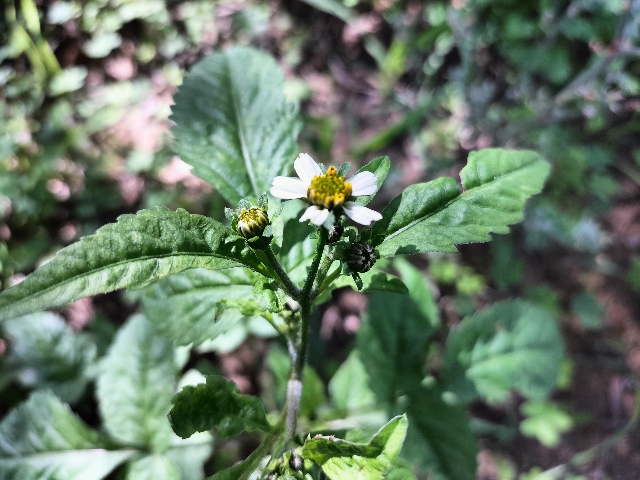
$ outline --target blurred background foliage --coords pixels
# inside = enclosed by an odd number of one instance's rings
[[[437,1],[353,0],[257,1],[101,0],[72,1],[4,0],[0,20],[0,277],[3,289],[13,285],[62,247],[126,212],[162,205],[221,218],[225,201],[172,153],[168,119],[172,96],[189,66],[208,53],[235,44],[251,44],[274,55],[287,75],[287,98],[300,105],[304,126],[300,139],[301,150],[326,163],[363,163],[380,154],[390,155],[393,167],[373,205],[380,209],[408,184],[460,172],[469,151],[492,146],[535,149],[552,162],[553,171],[544,193],[530,202],[523,222],[489,244],[460,247],[461,255],[430,254],[411,257],[418,283],[427,293],[419,306],[443,325],[428,349],[427,368],[435,377],[451,375],[443,352],[448,330],[478,310],[504,298],[522,297],[550,314],[562,335],[567,350],[553,396],[531,399],[523,390],[505,395],[500,385],[483,384],[482,398],[469,403],[473,430],[481,439],[479,479],[593,478],[597,471],[619,480],[640,469],[640,445],[634,436],[610,437],[632,418],[640,368],[640,119],[640,0],[469,0]],[[118,328],[137,307],[136,292],[83,300],[45,319],[41,329],[33,321],[3,325],[0,409],[6,412],[35,389],[49,388],[92,426],[100,424],[93,389],[96,362],[103,357]],[[304,413],[312,424],[329,402],[345,410],[353,400],[340,391],[368,360],[351,352],[366,309],[366,299],[346,288],[318,312],[310,361]],[[194,354],[185,367],[205,373],[222,372],[247,393],[261,394],[269,409],[281,404],[286,355],[268,339],[272,332],[248,319]],[[220,448],[208,464],[208,472],[244,456],[253,444],[251,438]],[[358,408],[369,406],[373,394],[364,387],[355,394]],[[406,265],[391,265],[407,282]],[[589,455],[576,455],[596,445]]]

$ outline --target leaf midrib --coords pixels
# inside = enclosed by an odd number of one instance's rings
[[[245,166],[252,188],[254,194],[256,198],[259,196],[251,157],[248,148],[244,126],[240,112],[240,107],[238,101],[235,85],[232,78],[232,71],[228,56],[226,58],[226,64],[228,75],[227,75],[230,87],[229,89],[233,105],[234,115],[238,131],[239,140]]]
[[[131,263],[147,261],[153,259],[162,259],[170,257],[179,257],[183,256],[194,257],[207,257],[218,258],[231,261],[236,262],[238,266],[247,266],[234,259],[217,254],[205,253],[175,253],[173,254],[164,254],[151,256],[139,257],[133,260],[125,260],[100,267],[95,269],[62,281],[21,298],[15,301],[0,307],[0,320],[6,319],[2,315],[3,310],[32,298],[46,295],[49,292],[65,285],[100,272],[104,270]],[[223,268],[234,268],[232,266]]]

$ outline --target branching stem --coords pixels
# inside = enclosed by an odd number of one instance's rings
[[[303,288],[298,300],[300,305],[300,322],[297,331],[296,351],[292,358],[292,364],[287,389],[287,396],[285,433],[287,442],[295,435],[302,393],[302,381],[308,346],[308,334],[311,306],[313,301],[312,290],[324,252],[327,240],[327,230],[320,226],[316,251]]]
[[[294,284],[280,264],[275,255],[270,245],[264,250],[264,251],[267,258],[271,266],[272,267],[285,288],[286,293],[296,300],[300,297],[301,293],[300,288]]]

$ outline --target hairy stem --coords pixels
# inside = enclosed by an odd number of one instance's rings
[[[300,307],[300,322],[298,326],[295,353],[291,353],[292,364],[287,387],[286,424],[285,428],[286,440],[288,441],[295,435],[302,393],[302,381],[308,346],[308,335],[310,315],[312,300],[312,288],[316,278],[327,240],[327,232],[325,228],[319,227],[319,237],[314,258],[299,299]]]
[[[269,262],[271,266],[275,272],[285,288],[286,293],[296,300],[298,300],[301,293],[300,288],[294,284],[277,259],[270,245],[264,250],[264,251]]]

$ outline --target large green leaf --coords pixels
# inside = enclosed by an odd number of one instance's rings
[[[181,209],[174,212],[165,208],[141,211],[134,215],[122,215],[117,223],[105,225],[93,235],[85,237],[78,242],[59,251],[52,260],[29,276],[21,283],[0,294],[0,320],[65,304],[87,296],[123,288],[140,288],[166,276],[189,269],[201,267],[215,270],[244,265],[259,271],[263,269],[255,255],[243,239],[215,220],[199,215],[192,215]]]
[[[27,401],[11,411],[0,424],[0,480],[99,480],[120,464],[137,453],[133,450],[108,451],[99,443],[97,433],[90,429],[52,394],[43,392],[34,392]]]
[[[316,246],[316,241],[310,238],[310,234],[315,230],[306,222],[299,222],[299,218],[302,214],[303,209],[308,206],[301,201],[297,200],[292,200],[285,203],[281,214],[276,220],[282,224],[283,231],[281,247],[279,251],[279,257],[284,268],[294,282],[301,283],[306,279],[307,271],[312,261]]]
[[[209,182],[231,203],[236,204],[242,198],[250,196],[257,198],[269,189],[275,176],[288,174],[298,150],[296,140],[300,127],[297,114],[292,105],[286,105],[283,90],[284,80],[282,72],[270,56],[248,47],[233,47],[222,53],[215,53],[196,64],[188,74],[176,95],[171,118],[176,124],[172,131],[176,139],[175,150],[182,159],[194,167],[194,173]]]
[[[112,437],[126,444],[149,448],[161,452],[169,448],[173,435],[167,418],[176,381],[176,365],[173,342],[158,334],[143,315],[135,315],[120,329],[102,364],[97,386],[99,405],[105,428]]]
[[[464,193],[461,192],[455,180],[445,177],[426,183],[416,184],[408,187],[382,211],[383,218],[373,227],[373,241],[382,257],[431,251],[456,252],[455,244],[489,241],[491,233],[508,233],[508,226],[521,220],[525,201],[532,195],[539,193],[549,172],[549,164],[534,151],[510,151],[499,149],[488,149],[470,153],[467,166],[460,173]]]
[[[359,290],[364,292],[371,291],[378,291],[405,294],[409,293],[407,287],[400,279],[393,275],[374,268],[367,272],[359,274],[362,282],[362,288],[358,289],[356,284],[351,276],[343,275],[337,278],[331,285],[331,290],[348,286],[355,290]]]
[[[189,439],[184,440],[176,437],[170,449],[165,452],[165,454],[179,470],[181,480],[202,480],[204,477],[204,465],[212,453],[213,447],[213,442],[210,434],[207,432],[192,435]]]
[[[96,354],[96,345],[87,335],[73,331],[60,316],[50,312],[40,312],[5,321],[2,325],[3,335],[8,341],[8,351],[4,354],[2,373],[6,380],[14,379],[26,387],[32,388],[49,389],[65,402],[74,402],[82,395],[89,379],[88,368],[94,361]]]
[[[375,397],[369,386],[369,379],[364,366],[359,356],[358,350],[354,350],[336,372],[329,383],[329,390],[333,402],[336,407],[342,410],[349,411],[356,411],[367,408],[371,408],[375,403]]]
[[[147,455],[132,462],[127,467],[125,480],[181,480],[179,471],[173,463],[165,455],[159,454]]]
[[[380,401],[392,405],[402,392],[415,387],[423,379],[427,343],[433,331],[431,322],[410,297],[391,293],[374,292],[370,295],[366,314],[362,325],[358,333],[357,348],[371,381],[370,386]]]
[[[511,390],[517,390],[529,398],[540,400],[546,398],[556,384],[564,351],[561,335],[555,320],[549,312],[525,301],[514,300],[495,304],[467,318],[452,330],[448,338],[443,367],[443,379],[447,388],[463,401],[473,400],[479,394],[490,401],[503,401]]]
[[[435,388],[418,387],[410,392],[406,398],[408,404],[401,407],[406,409],[410,425],[402,454],[416,470],[427,470],[444,477],[448,480],[476,480],[476,475],[478,446],[470,429],[467,416],[461,408],[449,405],[442,400],[441,392]]]
[[[242,315],[237,309],[227,308],[229,299],[238,300],[251,299],[252,289],[255,278],[242,268],[233,268],[220,271],[214,271],[206,269],[193,269],[164,278],[148,288],[143,297],[143,302],[145,314],[158,330],[183,345],[193,343],[197,345],[214,338],[228,330],[235,325]]]
[[[405,416],[399,416],[392,419],[375,434],[367,444],[355,443],[331,436],[327,437],[319,435],[306,440],[303,449],[303,457],[317,463],[331,480],[382,480],[384,474],[391,466],[392,462],[401,450],[407,429],[407,420]]]
[[[171,424],[176,434],[182,438],[188,438],[196,432],[208,431],[216,427],[223,436],[234,436],[244,430],[259,430],[268,431],[270,426],[265,416],[264,407],[258,398],[250,395],[244,395],[240,393],[235,383],[219,376],[207,376],[206,383],[195,386],[187,386],[174,396],[172,400],[173,406],[169,414]]]

